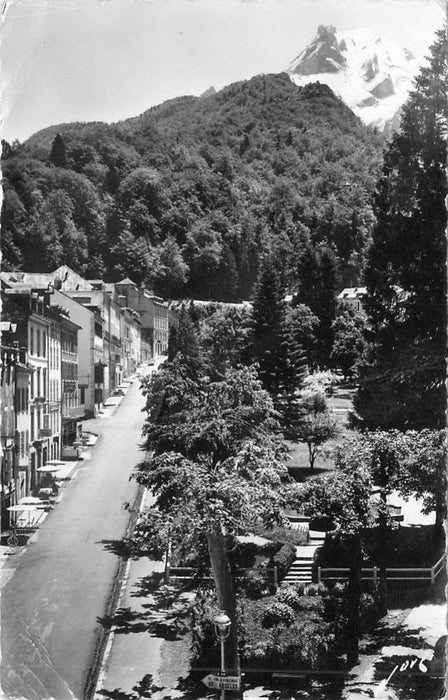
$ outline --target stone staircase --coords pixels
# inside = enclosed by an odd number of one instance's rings
[[[312,568],[315,552],[323,543],[325,539],[325,533],[317,531],[308,530],[308,544],[296,546],[296,559],[292,564],[283,580],[286,583],[294,584],[297,583],[312,583]]]
[[[295,584],[296,583],[312,583],[312,558],[297,558],[291,566],[283,581],[285,583]]]

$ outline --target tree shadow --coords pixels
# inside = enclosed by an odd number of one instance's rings
[[[129,542],[125,539],[121,539],[117,540],[101,540],[96,542],[96,544],[102,544],[105,550],[110,552],[123,559],[137,559],[139,558],[138,554],[134,551]]]
[[[97,618],[97,622],[102,625],[104,629],[114,629],[115,634],[130,634],[147,633],[153,636],[172,641],[181,638],[189,629],[190,605],[184,601],[176,601],[171,598],[166,598],[162,593],[143,606],[144,610],[136,611],[129,607],[120,607],[113,616],[108,615]]]
[[[113,626],[115,634],[122,634],[146,632],[152,631],[154,625],[154,621],[148,619],[148,614],[134,611],[130,608],[119,608],[113,616],[98,617],[97,620],[105,629],[111,629]]]
[[[414,655],[405,655],[399,654],[394,656],[383,657],[374,664],[374,681],[380,682],[389,677],[393,670],[398,667],[388,684],[393,690],[398,700],[437,700],[444,686],[444,679],[431,677],[429,672],[422,672],[418,667],[418,662],[412,669],[409,664],[418,657]],[[430,662],[426,659],[424,665],[429,669]]]
[[[393,646],[409,646],[416,649],[433,648],[421,637],[422,627],[411,629],[404,626],[395,627],[392,625],[384,624],[380,624],[370,636],[371,639],[377,641],[379,644],[384,645],[384,638],[393,640]]]
[[[101,695],[112,700],[139,700],[142,698],[152,698],[154,693],[164,690],[164,686],[156,686],[153,682],[153,676],[150,674],[146,674],[137,684],[132,687],[132,692],[126,692],[118,688],[112,690],[102,689],[98,691],[98,695]]]
[[[160,587],[162,583],[164,576],[164,572],[152,572],[150,575],[140,578],[136,585],[135,585],[130,597],[145,597],[145,598],[149,595],[154,595]]]
[[[362,654],[370,655],[378,653],[388,640],[395,646],[409,647],[411,649],[431,649],[431,645],[426,642],[421,635],[422,628],[410,629],[402,625],[398,627],[379,622],[376,628],[365,639],[361,641],[362,649]]]

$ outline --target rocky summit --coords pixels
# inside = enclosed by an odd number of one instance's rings
[[[288,69],[288,73],[295,84],[302,86],[311,82],[319,82],[327,84],[354,112],[366,124],[376,127],[388,135],[398,128],[400,109],[407,98],[418,69],[418,63],[410,51],[393,42],[386,42],[371,30],[363,29],[341,31],[332,26],[320,25],[314,40],[293,60]]]

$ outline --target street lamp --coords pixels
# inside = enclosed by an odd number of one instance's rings
[[[221,672],[224,677],[225,674],[225,666],[224,649],[225,639],[230,635],[231,620],[224,611],[219,611],[217,615],[214,618],[215,633],[217,637],[220,641],[221,651]],[[225,696],[225,691],[226,690],[222,689],[221,694],[221,700],[224,700]]]

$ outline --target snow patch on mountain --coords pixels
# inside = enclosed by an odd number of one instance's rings
[[[321,25],[314,40],[292,62],[287,70],[293,82],[300,87],[311,82],[319,82],[327,84],[353,111],[364,123],[374,126],[383,131],[390,132],[398,128],[400,110],[408,96],[419,68],[418,63],[410,51],[394,42],[384,42],[379,35],[369,29],[341,31],[332,26]]]

